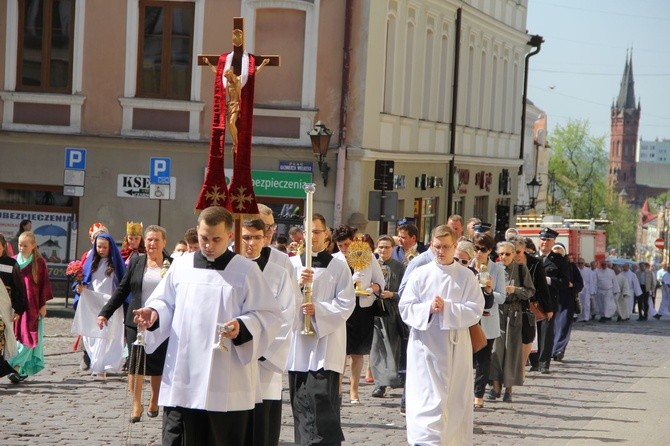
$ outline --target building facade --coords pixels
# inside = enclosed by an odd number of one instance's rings
[[[423,239],[451,213],[479,217],[502,228],[509,224],[519,185],[529,180],[518,172],[530,150],[520,150],[524,58],[529,50],[526,28],[527,1],[470,1],[352,0],[343,1],[303,0],[133,0],[106,2],[83,0],[7,0],[0,16],[5,42],[0,48],[0,173],[0,231],[11,236],[22,217],[57,222],[68,234],[54,251],[54,259],[70,259],[89,247],[86,230],[93,221],[102,221],[119,240],[128,220],[165,225],[172,244],[195,222],[194,206],[204,178],[212,112],[213,74],[209,67],[197,65],[198,55],[230,52],[233,17],[245,18],[245,49],[255,54],[280,54],[281,66],[264,68],[257,78],[255,94],[252,174],[258,200],[273,207],[283,230],[301,217],[304,197],[302,183],[316,182],[315,209],[336,225],[368,214],[376,160],[394,160],[393,183],[398,199],[396,213],[388,218],[390,233],[399,219],[412,219],[421,229]],[[331,170],[327,185],[315,163],[307,133],[317,120],[324,122],[334,133],[325,160]],[[158,156],[171,159],[170,200],[149,200],[150,159]],[[64,182],[73,182],[66,172],[66,149],[85,149],[85,165],[82,184],[64,190]],[[376,221],[361,222],[358,229],[375,235],[381,231]],[[225,166],[232,166],[232,157],[226,152]]]

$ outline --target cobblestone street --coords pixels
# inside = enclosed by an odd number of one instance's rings
[[[486,401],[486,407],[475,412],[475,445],[589,444],[608,443],[631,444],[665,444],[670,432],[670,390],[667,384],[670,377],[670,354],[667,345],[670,323],[666,320],[643,322],[631,321],[627,323],[576,323],[564,362],[552,364],[552,375],[529,373],[523,387],[515,388],[514,404]],[[159,445],[161,418],[149,419],[144,415],[141,423],[129,425],[130,400],[126,390],[126,377],[121,375],[110,376],[105,380],[96,380],[78,368],[82,353],[72,351],[74,337],[70,334],[72,310],[63,308],[63,299],[55,299],[49,306],[49,315],[45,322],[46,370],[19,385],[13,385],[5,378],[0,384],[0,396],[2,403],[0,445],[101,445],[116,444]],[[342,422],[347,444],[386,445],[405,445],[405,420],[399,411],[400,390],[392,391],[385,399],[370,398],[373,385],[362,383],[360,406],[343,405]],[[285,389],[281,440],[284,445],[293,444],[292,417]],[[344,394],[348,396],[348,379],[345,378]]]

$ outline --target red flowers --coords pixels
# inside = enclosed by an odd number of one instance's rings
[[[79,260],[74,260],[68,264],[66,271],[66,275],[74,282],[80,284],[83,279],[83,263]]]

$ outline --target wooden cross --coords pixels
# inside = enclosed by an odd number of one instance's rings
[[[241,73],[242,56],[244,52],[244,17],[233,17],[233,56],[232,65],[234,73],[239,76]],[[208,65],[215,68],[217,65],[220,56],[215,54],[201,54],[197,56],[197,64],[200,66]],[[280,55],[257,55],[255,60],[258,68],[265,60],[269,61],[264,65],[275,66],[280,66]]]

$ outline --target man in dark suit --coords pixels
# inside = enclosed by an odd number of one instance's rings
[[[412,224],[403,224],[398,227],[398,236],[400,240],[401,246],[394,247],[393,251],[392,258],[406,265],[413,258],[427,249],[423,243],[417,241],[419,234],[418,228]]]
[[[569,280],[568,266],[564,258],[557,254],[552,252],[552,248],[558,235],[556,231],[550,228],[545,228],[540,231],[539,254],[546,274],[550,295],[550,303],[549,308],[544,308],[547,314],[547,318],[539,323],[538,338],[538,352],[530,355],[531,366],[538,369],[542,373],[548,374],[553,353],[554,335],[554,323],[553,316],[558,310],[558,305],[560,293],[566,293],[568,288]]]

